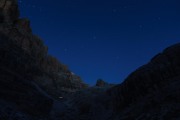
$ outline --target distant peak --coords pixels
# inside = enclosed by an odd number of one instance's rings
[[[98,79],[96,83],[96,86],[99,87],[103,87],[109,84],[102,79]]]

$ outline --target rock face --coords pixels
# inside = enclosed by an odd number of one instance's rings
[[[53,101],[49,98],[45,96],[40,92],[37,90],[36,86],[33,85],[33,78],[40,73],[40,71],[37,66],[37,62],[32,57],[27,54],[19,47],[15,44],[13,44],[13,41],[5,36],[1,34],[0,35],[0,58],[1,56],[0,63],[0,99],[11,102],[16,105],[20,109],[30,114],[37,115],[48,114],[52,106]]]
[[[180,44],[175,45],[170,47],[166,49],[161,53],[157,55],[147,64],[141,67],[131,74],[123,83],[108,90],[107,93],[112,97],[112,101],[115,112],[119,111],[122,113],[117,117],[121,120],[130,119],[157,119],[180,119],[180,115],[178,113],[180,110],[180,54]]]
[[[62,64],[54,57],[48,54],[48,48],[45,46],[40,38],[32,34],[32,31],[30,27],[30,23],[28,19],[19,18],[19,12],[17,2],[16,0],[0,0],[0,72],[0,100],[8,102],[14,105],[19,110],[25,114],[35,115],[40,116],[49,114],[53,106],[53,99],[51,98],[56,98],[70,92],[74,92],[81,89],[87,86],[82,82],[81,78],[71,72],[66,66]],[[41,88],[47,92],[51,97],[45,94],[41,90]],[[0,112],[0,119],[2,117]]]
[[[87,86],[82,82],[81,78],[73,74],[72,76],[70,69],[69,71],[67,67],[59,62],[56,58],[51,56],[52,55],[48,55],[48,48],[45,46],[40,38],[32,34],[32,31],[30,27],[30,23],[28,19],[21,18],[20,20],[19,16],[19,12],[16,0],[1,0],[0,3],[0,15],[2,19],[0,20],[2,20],[0,24],[0,33],[4,35],[4,36],[8,36],[8,39],[12,39],[12,43],[14,44],[21,49],[24,53],[25,54],[29,55],[32,59],[32,60],[36,61],[36,66],[39,70],[38,75],[34,75],[34,80],[50,94],[57,96],[62,92],[59,91],[66,91],[64,92],[75,91]],[[34,64],[31,60],[29,64]],[[26,63],[26,67],[28,68],[28,66]]]

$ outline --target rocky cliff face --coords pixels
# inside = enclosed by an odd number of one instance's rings
[[[14,44],[21,49],[24,53],[25,54],[29,55],[35,62],[36,60],[36,66],[39,70],[39,75],[34,75],[35,82],[36,82],[42,87],[50,94],[57,96],[59,96],[60,92],[62,90],[66,92],[73,91],[75,91],[84,87],[85,87],[85,85],[81,80],[81,78],[73,74],[71,74],[71,71],[64,65],[59,62],[56,58],[51,56],[52,55],[48,55],[48,48],[45,46],[40,38],[32,34],[30,26],[30,23],[28,19],[20,18],[19,17],[19,13],[18,9],[17,2],[16,0],[1,0],[0,3],[0,16],[1,20],[0,25],[0,33],[9,38],[7,39],[11,39],[12,43]],[[29,64],[34,64],[33,62],[29,61],[31,63],[27,64],[25,62],[27,69]]]
[[[62,64],[55,58],[48,54],[48,48],[45,46],[40,38],[32,34],[32,31],[30,27],[30,23],[28,19],[19,18],[19,12],[17,2],[16,0],[1,0],[0,3],[0,72],[0,100],[2,100],[11,103],[23,112],[34,115],[44,115],[49,113],[53,105],[53,98],[56,98],[70,92],[74,92],[83,88],[87,86],[82,82],[81,78],[72,73],[66,66]],[[42,93],[40,90],[39,86],[49,94],[52,98]],[[2,117],[0,112],[0,119]]]

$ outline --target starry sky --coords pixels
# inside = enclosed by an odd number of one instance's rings
[[[56,57],[63,63],[69,66],[70,70],[81,77],[85,82],[91,85],[95,84],[97,79],[101,78],[110,83],[121,83],[129,74],[142,65],[146,63],[156,54],[160,52],[165,48],[180,41],[180,0],[50,0],[19,0],[19,4],[21,13],[21,17],[30,18],[33,33],[41,37],[45,43],[49,48],[49,54],[50,54]]]

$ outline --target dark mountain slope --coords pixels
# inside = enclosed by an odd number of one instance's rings
[[[118,112],[119,111],[121,113],[119,117],[123,119],[124,115],[128,118],[125,119],[130,119],[138,117],[142,119],[161,119],[159,118],[165,119],[167,116],[171,118],[171,117],[180,118],[180,82],[180,44],[176,44],[166,49],[161,53],[157,55],[147,64],[141,67],[131,74],[129,76],[123,83],[115,87],[108,90],[107,92],[111,97],[112,95],[112,102],[114,107],[114,111]]]

